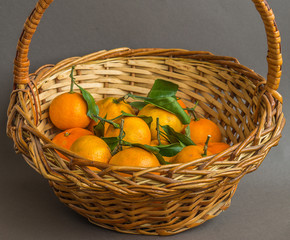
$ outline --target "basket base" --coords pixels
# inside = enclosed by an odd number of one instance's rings
[[[207,217],[198,220],[192,224],[173,231],[174,230],[164,229],[158,229],[151,231],[145,231],[140,229],[138,230],[135,229],[131,230],[127,230],[121,229],[117,227],[111,227],[105,224],[101,224],[100,222],[97,222],[92,219],[88,218],[88,221],[93,224],[100,227],[122,233],[140,235],[150,235],[154,236],[158,235],[163,236],[168,236],[177,234],[198,226],[207,221],[217,216],[224,211],[230,206],[231,202],[230,198],[228,201],[220,203],[216,208],[211,210],[206,216]]]
[[[110,194],[96,193],[92,194],[90,190],[88,195],[84,195],[84,191],[78,195],[75,187],[70,186],[70,190],[65,186],[50,182],[50,184],[59,200],[76,212],[88,219],[89,222],[100,227],[123,233],[131,234],[152,235],[173,235],[193,228],[217,216],[224,211],[230,206],[231,200],[236,190],[238,183],[230,186],[225,186],[210,193],[198,194],[189,194],[182,199],[175,199],[164,201],[130,202],[126,199],[115,199],[117,196],[110,196],[111,200],[107,199]]]

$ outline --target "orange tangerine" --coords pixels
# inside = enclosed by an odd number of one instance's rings
[[[81,156],[90,160],[95,161],[106,163],[108,163],[111,158],[111,154],[110,149],[106,143],[100,138],[96,136],[92,135],[87,135],[79,138],[73,143],[70,149],[72,151]],[[93,167],[88,167],[95,170],[97,170],[97,168]]]
[[[127,148],[119,152],[113,156],[109,162],[110,164],[120,166],[145,167],[156,167],[160,166],[160,164],[158,160],[154,154],[145,150],[141,148],[135,147],[130,147],[132,148]]]
[[[87,115],[88,108],[86,102],[80,93],[74,92],[72,93],[68,92],[60,95],[53,99],[50,105],[49,110],[49,115],[50,119],[54,125],[58,128],[62,130],[79,127],[80,128],[86,128],[89,124],[91,119]]]
[[[208,135],[211,135],[209,142],[219,142],[223,139],[222,138],[221,132],[218,126],[212,121],[208,119],[202,118],[198,120],[192,120],[189,125],[190,127],[190,134],[191,138],[195,144],[204,144],[206,141]]]
[[[126,113],[132,114],[136,115],[133,109],[129,104],[122,100],[120,101],[119,102],[117,98],[112,97],[108,97],[97,102],[96,103],[99,108],[99,116],[110,120],[115,118],[121,115],[123,110]],[[90,131],[94,132],[93,127],[98,123],[93,120],[91,120],[91,121],[88,128]],[[109,123],[105,123],[105,133],[110,125]]]
[[[144,145],[145,144],[149,145],[151,141],[151,133],[149,127],[146,123],[145,121],[138,117],[125,117],[124,120],[123,130],[126,136],[122,139],[124,140],[131,143],[139,143]],[[119,136],[120,132],[120,128],[114,128],[114,126],[110,125],[105,133],[105,137],[115,137]],[[120,124],[121,120],[118,120],[117,123]]]
[[[174,159],[173,163],[185,163],[190,162],[197,159],[202,158],[204,153],[204,149],[203,146],[199,145],[189,145],[191,146],[187,146],[180,151],[176,156],[175,161]],[[211,155],[213,154],[209,151],[207,151],[207,156]],[[190,168],[192,168],[191,166]]]
[[[54,143],[64,148],[69,150],[71,146],[79,137],[87,135],[92,135],[92,131],[91,133],[89,130],[81,128],[71,128],[73,129],[68,129],[56,135],[52,140]],[[64,159],[66,160],[70,160],[69,159],[59,152],[57,150],[58,155]]]
[[[143,116],[141,115],[147,116],[151,116],[153,120],[150,127],[151,135],[153,140],[158,138],[157,137],[157,133],[156,126],[157,118],[159,118],[159,124],[163,126],[164,125],[168,125],[174,129],[175,131],[181,133],[184,128],[184,126],[178,118],[177,116],[167,111],[150,104],[149,104],[139,111],[138,116]]]

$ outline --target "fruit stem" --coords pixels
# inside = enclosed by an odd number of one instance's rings
[[[114,128],[120,128],[119,124],[116,123],[111,120],[109,120],[105,118],[103,118],[97,115],[93,115],[93,118],[92,118],[96,123],[97,121],[98,120],[109,123],[110,124],[114,126]]]
[[[129,97],[127,93],[125,96],[124,94],[124,96],[117,99],[113,99],[113,101],[115,104],[119,104],[122,100],[123,101]]]
[[[195,111],[192,111],[192,113],[194,117],[194,121],[198,121],[199,119],[196,114]]]
[[[211,135],[209,135],[208,134],[207,139],[204,146],[204,153],[202,155],[203,157],[207,156],[207,154],[208,144],[211,137]]]
[[[123,132],[124,124],[124,119],[121,119],[120,131],[119,136],[119,141],[118,146],[119,144],[119,149],[121,152],[122,148],[122,140],[124,136],[124,130]]]
[[[69,132],[65,132],[64,135],[66,137],[67,137],[71,134]]]
[[[192,108],[185,108],[182,110],[187,110],[191,112],[192,113],[194,117],[194,121],[198,121],[199,119],[196,114],[195,110],[198,104],[198,101],[196,101],[195,106]]]
[[[75,68],[75,66],[72,66],[70,75],[71,81],[70,92],[68,93],[72,93],[70,94],[74,93],[73,88],[74,83],[73,72]]]
[[[156,125],[157,135],[158,145],[161,145],[160,135],[159,122],[159,117],[157,117],[156,121]]]

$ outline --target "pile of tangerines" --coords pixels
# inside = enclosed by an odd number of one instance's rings
[[[157,167],[163,164],[184,163],[210,155],[216,154],[230,147],[230,146],[222,141],[222,135],[218,126],[211,120],[204,118],[197,118],[194,109],[187,108],[183,101],[175,97],[178,87],[175,83],[157,79],[147,97],[140,97],[129,94],[120,98],[109,97],[95,102],[91,94],[76,83],[73,75],[75,67],[71,68],[71,91],[58,96],[52,100],[49,110],[49,116],[51,121],[61,132],[53,138],[52,142],[61,147],[69,150],[86,159],[122,166]],[[69,162],[69,159],[57,150],[58,155]],[[130,96],[137,101],[128,104],[127,100]],[[79,87],[81,93],[73,91],[74,85]],[[94,166],[89,168],[97,170]]]

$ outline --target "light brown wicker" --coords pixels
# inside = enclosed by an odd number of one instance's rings
[[[274,18],[273,12],[265,0],[252,0],[264,21],[268,43],[268,70],[267,81],[255,72],[239,63],[237,59],[230,57],[216,56],[208,52],[192,51],[180,49],[137,49],[121,48],[108,51],[104,50],[84,56],[66,59],[55,65],[47,65],[40,68],[35,73],[29,74],[29,64],[28,55],[30,42],[43,13],[54,0],[40,0],[25,24],[23,32],[18,43],[14,71],[14,86],[8,111],[7,134],[14,140],[16,152],[21,153],[28,164],[48,180],[56,195],[62,202],[98,226],[126,233],[154,235],[169,235],[178,233],[194,227],[216,216],[229,207],[231,199],[241,178],[246,174],[252,172],[258,168],[271,148],[278,144],[285,121],[282,111],[282,98],[277,91],[280,82],[282,60],[280,44],[280,36]],[[146,95],[151,87],[155,79],[159,78],[171,81],[179,85],[178,97],[183,99],[188,107],[192,107],[197,100],[200,102],[196,112],[217,123],[223,134],[225,141],[233,146],[217,155],[205,157],[186,164],[174,164],[153,168],[124,167],[112,166],[83,159],[71,152],[54,145],[50,140],[59,131],[53,127],[48,116],[48,107],[53,98],[69,89],[70,82],[69,73],[72,65],[76,66],[75,74],[77,82],[97,99],[109,96],[121,96],[129,92],[139,95]],[[55,148],[71,159],[70,163],[60,158],[56,153]],[[95,166],[102,170],[96,173],[86,166]],[[127,178],[117,172],[124,172],[132,176]],[[187,166],[195,166],[191,171]],[[160,175],[151,173],[160,171]]]

